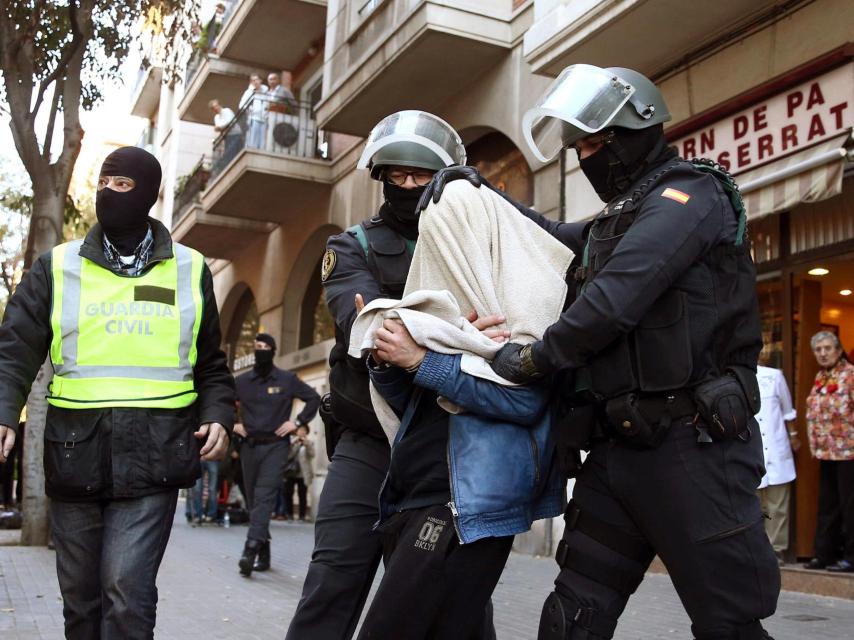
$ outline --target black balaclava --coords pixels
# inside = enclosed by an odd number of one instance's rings
[[[258,333],[255,338],[256,341],[264,342],[272,348],[268,350],[255,350],[255,359],[254,370],[262,375],[266,375],[272,370],[274,357],[276,349],[276,344],[275,340],[270,334],[262,333]]]
[[[387,181],[383,181],[383,192],[385,200],[379,212],[380,217],[394,230],[410,240],[416,240],[418,236],[418,218],[417,205],[426,187],[418,187],[407,189],[393,184]]]
[[[659,124],[645,129],[635,130],[617,127],[613,128],[613,140],[604,144],[597,152],[579,161],[582,170],[603,202],[609,202],[622,194],[639,178],[651,168],[675,156],[675,152],[668,149],[663,133],[663,125]]]
[[[153,155],[138,147],[122,147],[112,152],[103,162],[100,173],[101,176],[125,176],[133,179],[136,184],[132,190],[121,193],[106,187],[96,193],[96,215],[104,233],[121,254],[127,256],[132,255],[145,236],[148,230],[148,213],[157,200],[161,179],[161,166]]]

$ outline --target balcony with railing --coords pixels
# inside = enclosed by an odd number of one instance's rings
[[[207,257],[216,258],[231,259],[241,251],[242,247],[254,240],[259,236],[270,232],[275,225],[267,223],[237,220],[232,218],[207,214],[201,206],[201,196],[205,191],[210,175],[210,160],[204,156],[193,170],[187,175],[180,178],[175,190],[172,218],[172,235],[175,240],[198,250]]]
[[[327,19],[324,77],[324,99],[318,106],[318,121],[325,130],[365,136],[377,121],[389,113],[406,108],[415,108],[436,111],[464,87],[499,62],[511,50],[519,25],[513,18],[525,9],[515,10],[513,0],[460,0],[454,3],[443,0],[341,0],[335,4],[336,12]]]
[[[323,132],[319,130],[310,104],[290,99],[272,99],[267,95],[258,95],[249,100],[213,144],[211,176],[201,201],[207,213],[265,222],[286,223],[325,208],[332,182],[329,154]]]
[[[162,66],[156,65],[149,65],[145,67],[140,67],[131,95],[131,114],[140,117],[151,118],[156,112],[159,106],[163,72]]]

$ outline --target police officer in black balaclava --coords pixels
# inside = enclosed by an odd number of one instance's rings
[[[234,414],[234,382],[221,346],[218,312],[211,273],[201,253],[173,241],[166,226],[148,215],[157,198],[161,175],[158,160],[140,148],[128,147],[115,150],[104,161],[97,184],[96,207],[98,221],[82,239],[65,243],[38,257],[9,300],[0,333],[0,445],[7,439],[8,424],[16,424],[38,369],[48,356],[53,367],[44,430],[44,476],[50,511],[51,538],[55,544],[57,577],[62,596],[67,640],[146,640],[154,637],[157,603],[156,578],[174,520],[179,489],[193,486],[200,474],[200,465],[220,459],[227,451]]]
[[[290,434],[302,425],[306,425],[316,416],[320,403],[320,398],[313,388],[301,380],[293,373],[276,367],[272,362],[276,352],[276,341],[269,333],[257,333],[254,344],[255,362],[251,371],[242,374],[235,379],[242,423],[235,426],[235,432],[244,438],[240,451],[243,478],[250,515],[250,523],[242,555],[239,561],[239,572],[248,578],[253,571],[267,571],[271,561],[269,524],[278,493],[282,487],[290,444]],[[306,404],[292,422],[291,417],[294,399],[301,399]]]
[[[779,567],[764,530],[756,488],[764,471],[761,436],[753,417],[760,407],[755,365],[762,346],[755,279],[743,203],[731,176],[712,162],[686,162],[667,146],[662,124],[671,118],[659,89],[643,75],[628,69],[572,65],[557,78],[535,108],[525,114],[522,127],[532,152],[544,163],[554,159],[563,146],[576,152],[582,171],[607,207],[590,222],[557,223],[517,204],[518,209],[571,248],[577,254],[569,273],[573,287],[562,315],[538,341],[526,346],[510,343],[500,350],[491,366],[501,376],[518,384],[546,375],[553,376],[564,419],[555,432],[564,468],[577,477],[556,559],[561,569],[540,620],[539,640],[600,640],[612,638],[618,619],[656,553],[665,564],[691,621],[696,640],[768,640],[760,621],[774,613],[780,586]],[[441,171],[424,195],[437,200],[446,181],[459,178],[482,184],[473,169]],[[581,468],[578,449],[590,450]]]
[[[161,167],[156,158],[145,150],[137,147],[122,147],[110,153],[102,165],[96,198],[96,216],[106,237],[119,256],[132,257],[145,239],[150,236],[149,212],[157,201],[161,177]]]

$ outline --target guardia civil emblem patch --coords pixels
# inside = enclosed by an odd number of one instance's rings
[[[321,279],[324,283],[334,270],[337,260],[336,253],[331,249],[327,249],[322,260],[321,273]]]

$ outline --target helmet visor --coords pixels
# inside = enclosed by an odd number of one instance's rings
[[[568,66],[550,86],[535,107],[527,111],[523,117],[522,128],[527,142],[535,156],[546,163],[556,157],[562,147],[573,143],[583,137],[604,129],[634,93],[635,88],[608,71],[594,66],[581,64]]]
[[[466,164],[465,149],[457,132],[443,120],[423,111],[409,110],[395,113],[383,119],[371,132],[366,142],[366,146],[356,168],[363,169],[369,167],[373,156],[381,149],[391,144],[402,142],[412,142],[423,146],[437,155],[446,166]]]

